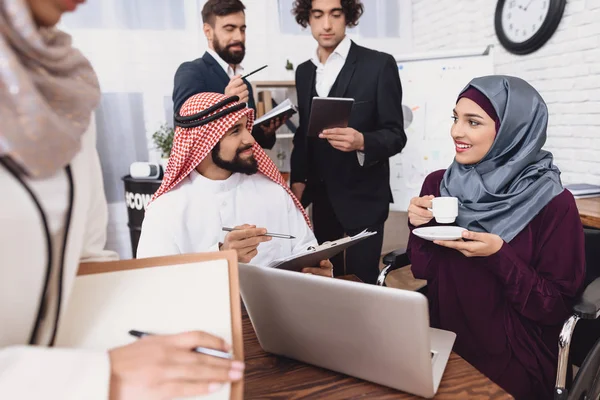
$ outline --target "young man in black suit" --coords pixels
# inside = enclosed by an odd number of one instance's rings
[[[367,283],[375,283],[378,275],[383,238],[384,223],[388,217],[389,203],[393,201],[389,181],[389,158],[402,150],[406,143],[402,111],[402,90],[396,63],[392,56],[356,45],[346,35],[346,26],[356,26],[364,7],[359,0],[297,0],[293,10],[297,22],[304,27],[309,26],[318,45],[315,55],[297,68],[296,75],[300,124],[294,138],[294,147],[291,157],[291,173],[292,191],[306,205],[312,203],[315,234],[319,242],[335,240],[343,236],[356,234],[365,229],[376,230],[377,234],[351,247],[343,254],[332,259],[335,275],[354,274]],[[312,97],[352,97],[355,101],[348,128],[329,129],[321,133],[318,138],[306,137]]]
[[[240,0],[208,0],[202,9],[203,29],[208,42],[209,49],[201,58],[181,64],[175,75],[173,96],[174,110],[177,112],[187,99],[196,93],[209,92],[221,93],[230,96],[238,95],[242,102],[247,102],[249,106],[256,111],[252,88],[248,81],[242,79],[243,69],[240,65],[245,55],[245,33],[246,29],[245,14],[245,7]],[[257,142],[264,148],[271,149],[276,142],[275,131],[285,122],[277,119],[266,126],[259,125],[254,127],[252,134]]]

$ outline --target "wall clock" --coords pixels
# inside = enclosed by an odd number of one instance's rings
[[[495,30],[501,44],[511,53],[522,55],[531,53],[542,47],[552,36],[556,30],[563,15],[567,0],[498,0],[495,15]]]

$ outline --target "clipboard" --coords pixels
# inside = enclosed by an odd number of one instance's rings
[[[110,262],[86,263],[80,265],[67,306],[59,324],[56,345],[70,347],[103,350],[131,343],[138,339],[128,335],[128,330],[135,329],[161,334],[178,333],[193,330],[201,330],[224,338],[232,347],[234,360],[244,361],[241,312],[237,256],[234,250],[220,252],[191,254]],[[204,400],[243,400],[243,380],[225,386],[220,391],[200,397]]]
[[[351,113],[354,103],[354,98],[314,97],[313,97],[307,132],[307,137],[317,137],[324,129],[339,128],[345,128],[348,126]]]
[[[275,260],[267,265],[267,267],[275,268],[299,272],[304,268],[317,266],[320,261],[332,258],[332,257],[351,246],[367,238],[376,234],[376,232],[367,232],[366,230],[354,236],[342,238],[332,242],[326,242],[318,246],[309,248],[304,252],[300,253],[281,259]]]

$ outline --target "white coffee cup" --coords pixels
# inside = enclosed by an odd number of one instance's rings
[[[437,223],[454,223],[458,214],[458,199],[455,197],[437,197],[432,200],[432,206],[431,210]]]

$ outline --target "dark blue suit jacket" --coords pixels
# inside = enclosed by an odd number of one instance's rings
[[[202,57],[190,62],[186,62],[180,65],[175,75],[173,97],[174,109],[177,113],[188,98],[196,94],[206,92],[223,93],[230,80],[227,74],[215,59],[207,52]],[[260,125],[253,128],[252,134],[257,142],[264,148],[270,149],[274,146],[276,139],[275,135],[265,135]],[[248,105],[256,111],[256,108],[251,86],[248,81],[244,80],[249,90],[249,96]]]

